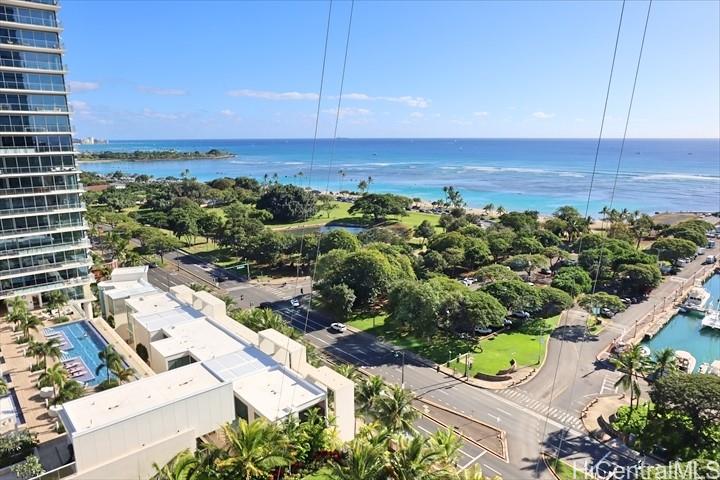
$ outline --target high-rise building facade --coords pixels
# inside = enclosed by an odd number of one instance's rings
[[[38,308],[49,291],[64,290],[71,300],[83,304],[87,314],[90,310],[91,259],[86,224],[83,219],[85,208],[81,198],[83,189],[76,164],[65,78],[66,68],[63,62],[63,46],[60,39],[62,29],[57,17],[59,7],[56,0],[0,0],[0,300],[22,296]]]

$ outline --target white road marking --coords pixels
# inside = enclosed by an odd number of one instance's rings
[[[496,408],[496,410],[502,413],[512,417],[512,414],[506,411],[499,408]]]
[[[465,465],[460,468],[460,471],[463,471],[474,463],[487,452],[485,451],[483,451],[475,457],[471,458],[472,459],[465,464]]]
[[[486,464],[483,463],[482,465],[483,467],[488,469],[494,472],[499,475],[503,475],[498,470],[494,469]]]

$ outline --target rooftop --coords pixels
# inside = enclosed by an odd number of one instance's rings
[[[135,320],[143,326],[148,332],[155,332],[163,329],[167,327],[175,326],[205,318],[202,313],[187,305],[175,304],[174,308],[170,308],[160,311],[151,311],[145,314],[145,310],[139,310],[144,313],[136,313],[134,316]]]
[[[194,321],[177,321],[182,319],[179,315],[173,324],[173,317],[157,319],[166,323],[161,330],[168,338],[151,342],[153,346],[165,359],[189,351],[198,362],[210,359],[243,349],[246,345],[213,325],[202,316]]]
[[[189,396],[209,390],[224,383],[216,377],[202,363],[194,363],[159,375],[151,376],[63,404],[61,415],[63,423],[70,434],[84,433],[90,430],[113,424]]]
[[[143,280],[123,281],[111,281],[113,280],[98,283],[98,287],[103,290],[105,294],[114,300],[118,299],[122,299],[143,294],[149,294],[157,291],[149,282]]]

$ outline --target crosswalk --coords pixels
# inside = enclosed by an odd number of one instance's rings
[[[553,419],[569,427],[583,432],[583,424],[576,416],[561,409],[550,406],[530,397],[523,392],[517,389],[503,389],[495,392],[519,405],[530,409],[544,416],[548,416]]]

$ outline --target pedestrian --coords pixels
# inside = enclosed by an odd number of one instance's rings
[[[302,296],[304,293],[304,289],[302,288],[300,290]]]

